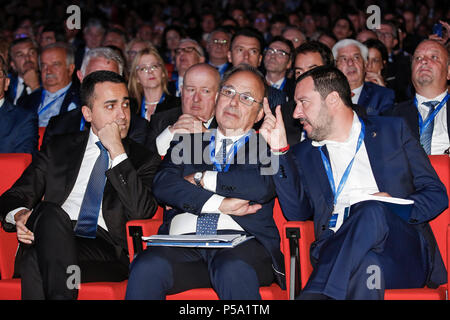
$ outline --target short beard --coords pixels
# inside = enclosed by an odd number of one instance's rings
[[[308,136],[311,140],[319,142],[325,140],[330,134],[332,130],[332,117],[329,116],[328,111],[326,104],[322,101],[321,108],[319,114],[317,118],[317,122],[313,124],[308,120],[304,119],[311,125],[312,129]]]

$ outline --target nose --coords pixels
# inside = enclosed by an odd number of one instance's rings
[[[293,112],[293,115],[292,115],[294,119],[298,119],[302,117],[303,116],[303,112],[302,107],[300,102],[297,102]]]
[[[202,99],[201,98],[200,90],[196,90],[193,97],[194,102],[198,102]]]

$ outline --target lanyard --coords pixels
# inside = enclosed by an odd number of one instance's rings
[[[141,117],[145,119],[146,117],[146,112],[147,108],[145,106],[145,97],[144,95],[141,103]],[[165,93],[163,93],[158,103],[159,104],[163,102],[165,98]]]
[[[250,131],[234,143],[232,147],[227,153],[226,158],[224,161],[226,165],[224,169],[222,169],[221,164],[217,163],[217,161],[215,155],[215,134],[213,130],[210,140],[209,148],[210,150],[210,158],[212,163],[214,164],[215,168],[218,172],[223,172],[221,171],[227,172],[229,168],[231,163],[228,163],[228,159],[232,159],[237,152],[249,139],[252,134],[252,131]]]
[[[440,111],[445,104],[449,98],[450,94],[448,92],[445,97],[443,99],[435,109],[427,118],[424,123],[422,117],[418,108],[418,104],[417,97],[414,98],[414,103],[418,111],[419,123],[419,135],[421,135],[434,119],[439,111]]]
[[[335,184],[332,171],[331,165],[328,159],[322,150],[322,146],[318,147],[321,154],[322,159],[327,175],[334,197],[334,205],[336,205],[338,197],[342,191],[346,183],[356,156],[361,146],[364,139],[365,133],[365,127],[364,123],[360,118],[361,127],[360,136],[359,134],[356,150],[354,155],[352,159],[348,165],[339,183],[337,190]]]
[[[43,107],[43,108],[38,111],[38,115],[40,115],[49,108],[59,99],[63,96],[65,95],[68,90],[67,88],[66,90],[57,97],[48,103],[44,106]],[[41,101],[40,105],[43,105],[45,98],[46,92],[48,92],[44,89],[43,88],[41,97]]]

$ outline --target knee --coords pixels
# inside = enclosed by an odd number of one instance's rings
[[[242,283],[243,281],[247,282],[251,279],[256,277],[256,273],[254,269],[249,264],[239,259],[235,259],[232,258],[228,259],[223,259],[219,262],[213,263],[211,270],[213,279],[220,279],[226,283]]]
[[[373,227],[377,227],[381,224],[386,224],[386,216],[389,212],[383,203],[378,201],[363,201],[352,206],[351,208],[350,215],[354,217],[359,223],[368,224],[372,225]]]
[[[137,256],[132,262],[130,266],[130,278],[134,278],[137,277],[139,282],[140,281],[146,278],[157,280],[162,278],[166,275],[170,274],[172,269],[170,264],[165,258],[160,256],[156,253],[151,250],[147,249],[139,254]]]

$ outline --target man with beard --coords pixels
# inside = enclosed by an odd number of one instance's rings
[[[412,131],[414,136],[419,139],[427,154],[441,154],[449,150],[450,144],[449,140],[450,134],[450,117],[448,103],[448,97],[447,82],[450,78],[450,58],[448,52],[445,47],[438,42],[427,39],[420,43],[414,53],[412,63],[412,80],[416,93],[413,99],[398,104],[388,115],[404,117]]]
[[[323,66],[307,71],[298,78],[294,97],[296,102],[294,117],[302,123],[309,138],[289,150],[280,109],[274,115],[265,107],[265,120],[260,131],[272,149],[279,153],[279,171],[273,177],[281,207],[288,220],[314,220],[315,240],[311,246],[310,254],[313,271],[300,297],[304,299],[383,299],[385,289],[436,287],[447,281],[445,268],[428,221],[439,215],[449,205],[445,187],[433,169],[428,158],[401,119],[374,116],[360,117],[352,110],[350,87],[344,74],[334,67]],[[403,214],[386,204],[390,197],[414,200],[409,213]],[[367,272],[372,265],[378,267],[379,280],[376,286],[369,285],[371,273]],[[357,202],[351,200],[357,196],[365,200]]]

